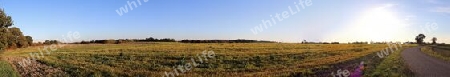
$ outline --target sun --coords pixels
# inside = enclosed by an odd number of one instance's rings
[[[403,37],[405,37],[405,32],[407,35],[406,28],[405,30],[406,25],[405,20],[403,20],[397,16],[395,12],[391,11],[388,7],[375,7],[377,8],[372,8],[365,11],[359,16],[355,19],[344,29],[343,33],[339,33],[338,32],[337,37],[343,37],[338,39],[340,39],[344,38],[349,39],[353,39],[351,40],[345,40],[350,42],[353,41],[373,41],[377,42],[384,41],[404,41]]]
[[[375,8],[368,11],[363,14],[360,19],[356,21],[356,23],[353,27],[353,31],[352,31],[360,40],[371,41],[383,41],[396,40],[396,37],[401,36],[402,31],[403,32],[401,28],[405,26],[404,22],[398,18],[395,14],[388,9],[384,7],[378,7],[380,8]]]

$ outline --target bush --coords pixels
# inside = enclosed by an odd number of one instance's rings
[[[115,44],[117,42],[115,40],[111,39],[110,40],[106,40],[102,43],[105,44]]]
[[[62,43],[57,40],[44,40],[46,41],[42,44],[49,45],[53,44],[57,44]]]

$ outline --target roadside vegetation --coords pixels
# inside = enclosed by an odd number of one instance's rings
[[[450,46],[448,45],[435,45],[433,46],[425,46],[422,48],[421,49],[422,52],[426,53],[426,54],[437,58],[440,59],[447,61],[450,61]]]
[[[392,53],[381,62],[376,68],[374,72],[370,72],[364,76],[371,77],[414,77],[414,73],[410,70],[409,69],[405,63],[405,62],[401,57],[401,53],[405,48],[409,48],[407,47],[406,47]]]

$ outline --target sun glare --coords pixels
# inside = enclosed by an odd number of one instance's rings
[[[354,28],[352,33],[356,33],[355,35],[361,38],[360,39],[360,40],[373,41],[381,41],[396,40],[398,39],[393,39],[400,35],[402,29],[400,28],[406,25],[392,12],[386,8],[382,7],[380,7],[367,11],[369,12],[364,13],[362,17],[355,23],[357,24],[352,27]]]
[[[341,30],[344,30],[339,32],[332,35],[330,36],[334,38],[330,41],[336,40],[337,41],[350,42],[361,41],[372,42],[370,41],[377,42],[384,42],[382,41],[391,42],[408,41],[409,39],[403,37],[407,37],[411,35],[410,31],[407,27],[409,24],[406,23],[409,21],[403,20],[405,18],[400,18],[394,10],[390,7],[394,5],[388,5],[390,6],[386,6],[371,8],[367,10],[360,13],[353,21],[349,22],[348,23],[346,27]]]

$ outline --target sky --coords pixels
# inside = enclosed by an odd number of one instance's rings
[[[75,40],[112,39],[118,39],[122,38],[127,39],[154,37],[159,38],[173,38],[177,40],[190,39],[243,39],[266,40],[284,42],[301,42],[302,40],[313,41],[336,41],[340,42],[361,41],[402,41],[400,42],[412,41],[420,33],[424,33],[427,37],[424,41],[431,41],[431,37],[437,37],[439,42],[450,43],[450,32],[449,28],[450,22],[450,0],[281,0],[170,0],[38,0],[0,0],[0,7],[4,9],[6,13],[12,17],[14,21],[14,27],[20,28],[24,34],[32,36],[34,40],[40,41],[48,39],[57,39],[66,38],[68,32],[79,32],[80,38]],[[127,12],[117,13],[127,5]],[[129,1],[133,9],[129,7]],[[132,4],[136,2],[136,7]]]

